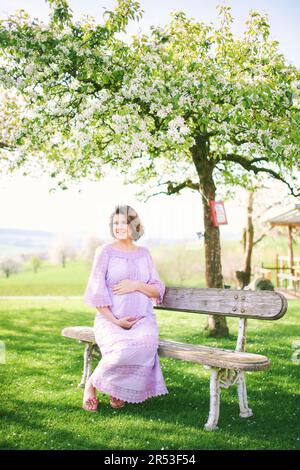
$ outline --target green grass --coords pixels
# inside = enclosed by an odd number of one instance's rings
[[[92,325],[95,312],[80,301],[2,300],[0,304],[0,333],[6,347],[6,364],[0,364],[1,386],[0,406],[1,414],[0,447],[6,449],[186,449],[300,449],[299,407],[300,365],[292,361],[292,341],[300,340],[299,321],[300,301],[290,301],[288,313],[279,321],[249,321],[247,351],[267,355],[272,361],[272,367],[265,372],[247,373],[249,407],[253,408],[254,416],[248,419],[239,418],[235,386],[228,390],[222,390],[219,430],[211,433],[202,430],[207,419],[209,406],[209,372],[199,365],[168,358],[160,358],[163,374],[170,394],[151,398],[140,404],[127,404],[122,410],[111,410],[107,395],[99,393],[100,402],[98,412],[93,414],[81,410],[82,390],[76,386],[81,379],[83,346],[72,340],[60,336],[61,328],[70,325]],[[232,335],[229,339],[217,340],[208,338],[202,329],[207,318],[201,315],[161,311],[156,309],[161,338],[232,348],[235,346],[237,319],[227,319]],[[94,366],[98,363],[95,357]]]
[[[83,261],[70,261],[65,268],[59,265],[55,265],[48,263],[43,263],[41,270],[35,274],[27,265],[24,270],[14,274],[8,278],[0,277],[0,296],[13,295],[82,295],[88,276],[90,269],[89,265]]]

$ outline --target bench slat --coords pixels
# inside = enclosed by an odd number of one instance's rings
[[[255,371],[267,369],[270,364],[270,362],[267,357],[261,355],[217,348],[212,348],[199,345],[193,345],[172,341],[160,340],[160,344],[158,352],[162,356],[175,358],[187,361],[199,363],[213,367],[217,367],[229,369],[238,369],[248,371]]]
[[[282,317],[287,311],[287,301],[285,297],[278,292],[270,291],[259,291],[207,288],[196,288],[166,287],[163,302],[154,308],[160,310],[184,311],[202,314],[210,314],[243,318],[255,318],[263,320],[276,320]]]
[[[161,356],[170,357],[187,361],[194,362],[213,367],[217,367],[229,369],[238,369],[248,371],[254,371],[268,369],[270,362],[267,357],[261,355],[217,348],[213,348],[200,345],[195,345],[172,341],[164,340],[160,340],[159,345],[158,352]],[[95,344],[95,337],[92,327],[82,326],[67,327],[62,330],[62,336]]]
[[[61,335],[67,337],[81,341],[92,343],[96,343],[95,338],[94,332],[92,327],[84,326],[74,326],[70,327],[67,327],[62,330]]]

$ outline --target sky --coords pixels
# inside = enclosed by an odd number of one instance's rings
[[[137,210],[145,227],[145,238],[178,239],[192,238],[199,231],[203,230],[200,195],[186,189],[178,196],[159,195],[149,199],[146,203],[137,200],[134,193],[138,186],[132,185],[124,185],[122,177],[113,172],[97,183],[86,181],[80,185],[80,193],[78,183],[66,191],[49,192],[53,182],[46,177],[34,178],[20,174],[0,178],[0,228],[12,228],[45,230],[57,233],[84,232],[97,234],[109,238],[108,219],[116,204],[129,204]],[[279,41],[281,50],[289,62],[300,67],[299,42],[300,1],[296,0],[227,0],[226,4],[231,6],[234,19],[234,33],[242,33],[249,10],[253,9],[268,14],[273,38]],[[147,32],[152,24],[161,25],[168,21],[170,12],[183,9],[189,16],[205,22],[215,21],[216,13],[216,6],[222,2],[217,0],[143,0],[140,3],[144,11],[143,19],[137,24],[131,22],[128,29],[128,35],[136,34],[140,30]],[[246,210],[243,206],[244,197],[241,192],[236,199],[226,203],[228,226],[221,226],[221,237],[226,238],[239,237],[245,221]],[[50,10],[48,4],[43,0],[0,0],[0,18],[4,18],[18,9],[23,8],[33,17],[46,21]],[[68,0],[76,20],[85,15],[91,15],[101,22],[104,7],[112,10],[117,1],[106,0]]]

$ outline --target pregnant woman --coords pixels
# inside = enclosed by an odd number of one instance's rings
[[[153,306],[162,303],[165,287],[156,270],[152,257],[148,248],[142,246],[138,247],[133,243],[143,235],[144,231],[138,215],[130,205],[117,205],[110,217],[109,225],[111,233],[115,240],[111,243],[107,243],[97,248],[84,297],[84,303],[97,308],[94,324],[95,338],[101,352],[101,360],[86,383],[83,400],[83,408],[88,411],[96,411],[99,402],[96,396],[96,390],[106,393],[110,396],[110,404],[112,408],[122,408],[126,402],[139,404],[148,398],[168,393],[162,373],[158,354],[159,338],[158,327]]]

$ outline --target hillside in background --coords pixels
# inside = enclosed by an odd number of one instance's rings
[[[32,253],[37,254],[43,254],[47,255],[56,238],[59,234],[52,232],[36,230],[30,230],[10,228],[0,228],[0,258],[8,256],[14,256],[27,255]],[[78,250],[82,249],[90,234],[85,232],[76,232],[68,234],[68,238],[73,247]],[[159,245],[166,242],[171,245],[180,241],[175,239],[169,240],[164,240],[160,239],[143,237],[143,239],[138,244],[152,246]],[[185,240],[188,241],[193,242],[197,241],[196,233],[191,240]],[[109,242],[111,237],[108,235],[102,242]]]
[[[52,232],[37,230],[32,230],[9,228],[0,228],[0,258],[8,256],[17,256],[33,254],[45,255],[46,258],[50,249],[60,235],[60,234]],[[84,232],[68,233],[67,238],[72,246],[77,250],[80,250],[83,246],[89,234]]]
[[[55,238],[55,234],[50,232],[44,231],[29,230],[8,228],[0,229],[0,257],[7,256],[16,255],[27,254],[35,252],[47,252],[49,248],[53,242]]]

